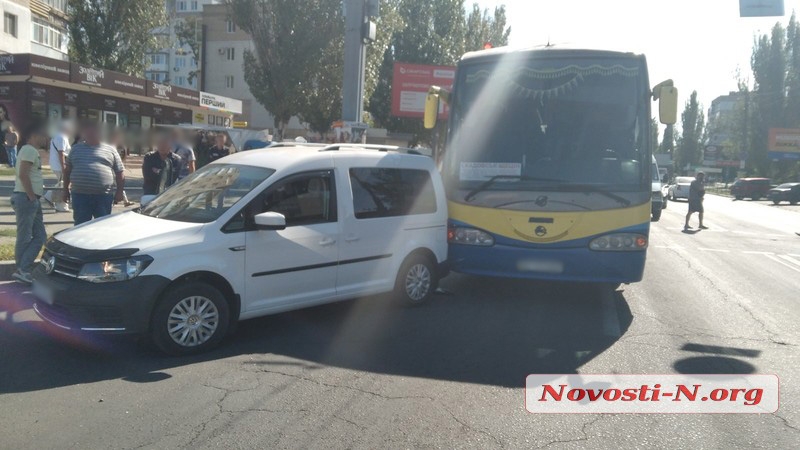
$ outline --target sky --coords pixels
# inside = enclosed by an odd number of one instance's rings
[[[749,61],[754,35],[767,33],[778,20],[786,25],[793,10],[800,12],[800,0],[785,0],[785,17],[739,18],[739,0],[672,0],[667,2],[646,0],[475,0],[483,7],[492,9],[498,5],[506,5],[508,24],[511,28],[510,45],[517,47],[540,45],[550,42],[556,44],[582,45],[643,53],[647,56],[651,85],[672,78],[679,90],[681,108],[693,90],[697,90],[699,99],[706,111],[714,98],[737,88],[737,72],[750,77]]]

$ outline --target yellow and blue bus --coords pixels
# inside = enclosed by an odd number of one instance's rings
[[[450,106],[446,146],[440,163],[448,197],[449,217],[448,236],[450,268],[456,272],[493,276],[603,283],[628,283],[642,280],[648,243],[651,206],[651,102],[658,99],[661,123],[675,123],[677,107],[677,91],[669,80],[650,88],[645,56],[631,53],[547,47],[523,50],[500,48],[466,54],[459,62],[452,92],[432,86],[426,102],[425,127],[434,128],[439,112],[439,99],[445,100]]]

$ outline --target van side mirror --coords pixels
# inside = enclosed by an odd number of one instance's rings
[[[254,216],[255,227],[259,230],[282,230],[286,228],[286,220],[284,215],[276,212],[264,212]]]
[[[668,125],[677,123],[678,102],[678,89],[673,86],[672,80],[667,80],[653,87],[652,97],[659,102],[659,119],[661,123]]]

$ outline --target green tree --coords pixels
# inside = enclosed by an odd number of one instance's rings
[[[508,45],[508,40],[511,30],[507,25],[505,6],[500,6],[495,8],[492,15],[488,9],[481,10],[479,4],[475,3],[466,20],[465,51],[474,51],[483,49],[486,44],[496,47]]]
[[[175,26],[175,33],[180,47],[187,46],[192,50],[192,59],[194,62],[194,67],[201,67],[202,61],[200,61],[202,52],[201,43],[202,42],[200,21],[194,17],[188,17],[187,19],[178,21]],[[188,81],[191,83],[193,79],[200,75],[200,69],[189,71]]]
[[[659,136],[659,122],[655,117],[651,117],[650,141],[651,147],[654,152],[658,152],[659,146],[658,138]]]
[[[682,132],[677,141],[677,148],[674,155],[675,166],[677,171],[684,171],[687,165],[698,165],[702,162],[704,134],[704,114],[700,105],[697,100],[697,92],[693,91],[689,99],[686,103],[685,108],[681,115]]]
[[[244,52],[244,73],[251,92],[258,102],[275,116],[275,138],[280,140],[291,117],[301,114],[316,93],[324,92],[327,96],[327,90],[318,88],[326,75],[320,73],[331,68],[320,61],[329,61],[332,56],[326,52],[333,52],[344,27],[340,3],[326,0],[226,0],[233,21],[243,30],[251,35],[254,43],[254,50]]]
[[[158,47],[158,40],[151,31],[166,25],[166,15],[163,0],[68,0],[67,11],[70,21],[68,25],[69,41],[69,55],[72,61],[142,77],[145,65],[145,55],[151,49]]]
[[[675,144],[675,140],[674,125],[670,124],[666,125],[662,139],[658,149],[658,153],[670,154],[671,156],[674,152]]]

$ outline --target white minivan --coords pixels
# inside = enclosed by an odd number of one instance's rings
[[[331,302],[393,291],[411,305],[428,301],[446,270],[447,238],[447,206],[441,179],[430,157],[405,153],[394,147],[336,145],[324,147],[301,145],[237,153],[205,166],[136,211],[101,218],[57,234],[47,242],[44,255],[33,273],[34,310],[47,322],[63,328],[91,332],[148,334],[159,348],[170,354],[198,353],[215,346],[237,321]]]

